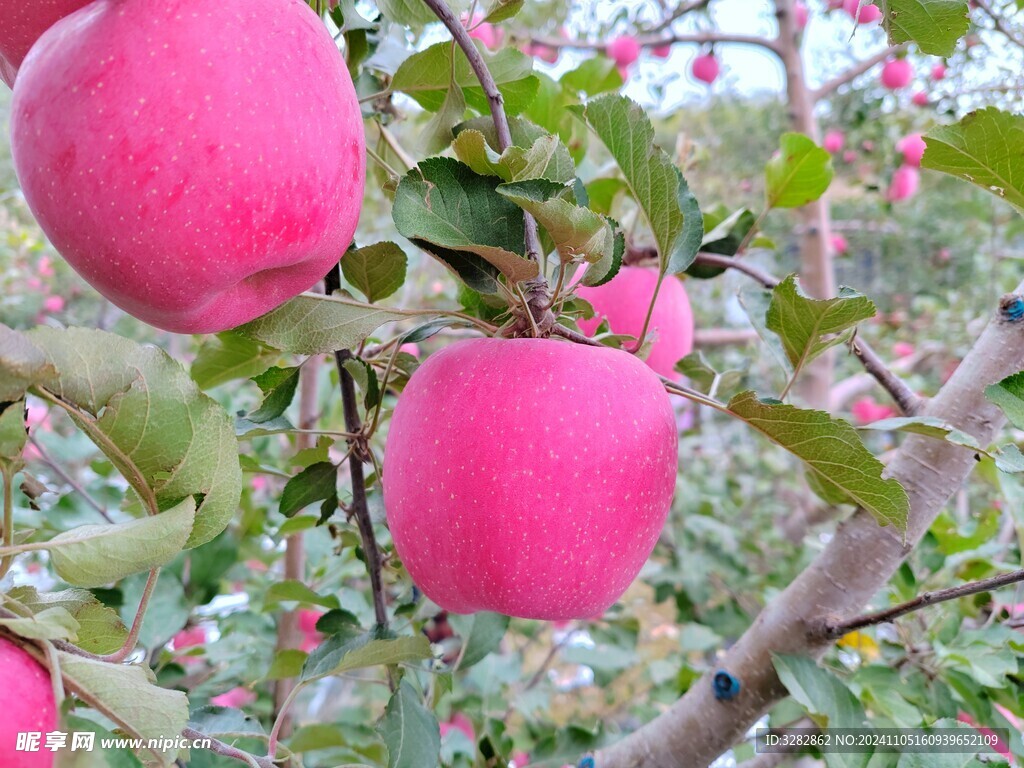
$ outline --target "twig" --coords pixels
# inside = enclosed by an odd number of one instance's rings
[[[370,579],[376,620],[379,626],[387,627],[388,619],[381,577],[382,566],[380,552],[376,541],[367,501],[362,453],[359,449],[357,440],[350,440],[349,444],[352,449],[348,462],[352,488],[352,511],[360,533]],[[354,358],[350,350],[335,351],[335,359],[338,370],[342,397],[346,431],[352,434],[361,434],[362,430],[354,379],[345,367],[345,361]],[[336,267],[325,278],[325,289],[328,296],[340,288],[340,268]]]
[[[699,347],[714,347],[740,345],[745,345],[755,341],[759,338],[756,332],[752,329],[718,328],[710,328],[708,329],[696,329],[694,336],[694,346]]]
[[[653,34],[661,32],[667,29],[676,21],[680,18],[694,11],[700,10],[705,8],[710,4],[710,0],[691,0],[690,2],[682,3],[677,7],[660,22],[647,30],[647,34]]]
[[[824,83],[819,87],[811,91],[812,99],[816,101],[832,94],[842,86],[852,81],[887,59],[906,50],[906,45],[903,44],[887,48],[864,60],[832,79]]]
[[[992,20],[995,29],[1000,32],[1011,42],[1019,47],[1024,48],[1024,39],[1019,36],[1006,27],[1002,20],[994,11],[987,0],[975,0],[977,6],[981,8]]]
[[[1024,568],[1016,571],[942,590],[925,592],[911,600],[889,608],[837,623],[827,622],[821,624],[813,634],[813,638],[835,639],[865,627],[891,622],[895,619],[928,606],[996,589],[1012,584],[1024,581]]]
[[[196,741],[208,740],[210,743],[209,750],[215,754],[240,761],[256,768],[277,768],[275,762],[268,758],[256,756],[238,749],[192,728],[185,728],[182,732],[183,737]]]
[[[768,273],[758,268],[747,261],[710,253],[699,253],[694,260],[694,265],[710,266],[725,269],[733,269],[743,273],[752,278],[766,288],[770,290],[775,288],[781,281]]]
[[[160,568],[154,568],[150,572],[146,582],[134,620],[127,636],[121,648],[114,653],[98,657],[103,661],[118,664],[123,662],[133,651],[137,642],[148,606],[156,586],[160,572]]]
[[[4,547],[8,549],[13,546],[14,541],[13,522],[13,495],[14,473],[8,465],[5,463],[0,465],[0,481],[3,485],[3,539]],[[0,578],[6,576],[13,562],[15,554],[4,555],[0,563]]]
[[[781,49],[777,41],[759,36],[716,32],[687,33],[638,37],[636,41],[643,48],[653,48],[676,44],[693,44],[704,45],[720,43],[727,43],[760,47],[781,56]],[[578,40],[570,40],[547,36],[535,36],[530,38],[534,44],[552,48],[569,48],[583,50],[605,50],[607,43]],[[424,0],[429,4],[431,0]]]
[[[66,483],[76,492],[96,511],[109,523],[115,523],[105,508],[90,495],[75,479],[50,457],[39,441],[33,436],[29,436],[29,441],[39,454],[43,462],[48,466]]]

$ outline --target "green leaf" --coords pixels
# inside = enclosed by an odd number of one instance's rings
[[[264,594],[264,605],[269,610],[284,602],[307,603],[321,606],[330,609],[336,609],[340,607],[337,596],[331,595],[321,595],[298,580],[286,580],[273,583]]]
[[[555,136],[540,136],[529,149],[512,145],[499,156],[489,145],[483,133],[475,130],[461,130],[453,144],[456,157],[478,174],[498,176],[507,182],[531,179],[545,179],[563,184],[567,183],[575,177],[575,165],[564,144]]]
[[[724,206],[719,206],[714,211],[704,213],[704,227],[705,231],[700,248],[701,252],[731,256],[735,255],[749,232],[756,222],[756,218],[752,212],[745,208],[738,209],[730,214],[726,213]],[[685,271],[690,275],[699,279],[711,279],[725,272],[726,268],[693,264]]]
[[[453,267],[470,286],[481,292],[495,293],[494,270],[499,270],[512,283],[530,279],[539,273],[538,264],[519,255],[525,250],[523,215],[518,207],[496,192],[499,179],[474,173],[467,165],[451,158],[431,158],[422,162],[402,179],[397,190],[392,213],[398,231],[421,248]],[[473,263],[484,262],[483,274],[491,276],[483,280],[460,270],[453,255]]]
[[[968,0],[881,0],[879,6],[883,12],[882,24],[888,35],[890,46],[912,41],[924,54],[947,57],[954,53],[958,40],[966,34],[970,25]]]
[[[589,142],[589,134],[587,126],[569,111],[570,106],[579,104],[579,94],[543,73],[535,73],[539,85],[536,95],[523,114],[546,133],[556,135],[568,149],[571,157],[578,163],[586,159]],[[532,141],[523,142],[517,139],[515,127],[512,128],[513,144],[523,147],[531,147]]]
[[[203,393],[180,365],[161,350],[100,331],[75,328],[64,330],[40,327],[24,335],[47,355],[46,370],[54,372],[35,383],[73,406],[75,423],[95,442],[141,498],[154,497],[160,511],[176,507],[189,496],[200,500],[187,546],[194,548],[212,539],[224,529],[236,511],[241,493],[242,478],[232,421],[220,405]]]
[[[85,525],[57,535],[47,543],[57,574],[71,585],[83,587],[99,587],[136,573],[165,565],[175,558],[185,547],[193,527],[196,511],[194,501],[190,496],[174,508],[163,513],[113,525]]]
[[[493,0],[488,6],[484,20],[491,23],[506,20],[513,17],[521,11],[524,5],[524,0]]]
[[[624,84],[622,76],[615,62],[608,57],[594,57],[584,60],[576,69],[566,72],[560,79],[561,84],[572,91],[581,92],[589,96],[595,96],[609,92],[618,91]]]
[[[1018,429],[1024,429],[1024,370],[1005,378],[999,382],[986,387],[985,392],[986,398],[1003,410],[1011,424]]]
[[[119,740],[115,734],[92,721],[85,718],[68,714],[64,716],[61,722],[61,730],[67,733],[95,733],[93,750],[87,751],[83,749],[61,752],[56,764],[61,768],[144,768],[139,759],[126,747],[114,748]],[[104,743],[111,746],[104,747]]]
[[[329,297],[321,294],[307,293],[294,298],[277,309],[237,329],[241,333],[282,351],[306,355],[318,355],[355,347],[382,325],[404,319],[405,314],[335,295]]]
[[[356,669],[381,665],[393,665],[424,660],[432,657],[429,640],[424,636],[392,638],[378,628],[355,637],[345,634],[332,635],[309,655],[302,672],[302,681],[308,681],[327,676],[340,674]]]
[[[467,106],[463,90],[450,83],[440,107],[436,111],[422,131],[422,141],[425,154],[432,154],[442,151],[452,142],[454,135],[454,129],[465,117]]]
[[[55,606],[43,609],[30,617],[8,618],[0,618],[0,626],[21,637],[39,640],[76,640],[79,623],[65,607]]]
[[[253,378],[267,370],[280,355],[276,350],[269,350],[258,343],[234,331],[230,331],[206,338],[199,350],[190,370],[191,376],[201,389],[209,389],[233,380]]]
[[[141,666],[106,663],[59,651],[57,653],[66,688],[80,698],[101,711],[133,737],[147,739],[172,739],[180,734],[188,722],[188,703],[184,693],[159,687],[152,682],[150,670]],[[162,765],[169,765],[178,756],[172,752],[147,754],[159,755]]]
[[[38,381],[53,377],[56,372],[48,361],[44,352],[25,336],[0,323],[0,389],[0,403],[20,400],[30,386]]]
[[[698,350],[683,358],[676,363],[675,370],[681,373],[689,379],[692,386],[702,392],[711,396],[715,396],[723,392],[736,389],[747,375],[747,371],[743,369],[731,369],[719,372],[708,362],[702,351]]]
[[[282,416],[293,400],[300,378],[300,367],[280,368],[274,367],[252,379],[264,394],[264,399],[259,409],[247,415],[247,420],[257,424],[264,424]]]
[[[387,706],[384,717],[378,729],[389,751],[388,768],[423,768],[439,765],[440,745],[440,732],[437,720],[433,714],[423,706],[421,699],[407,680],[403,679]]]
[[[479,612],[471,615],[449,615],[449,622],[462,640],[462,650],[460,656],[459,669],[465,670],[482,660],[497,649],[508,628],[510,621],[509,617],[499,614],[487,612]]]
[[[394,294],[405,282],[407,270],[407,256],[399,246],[392,242],[382,242],[347,252],[341,261],[342,272],[346,281],[366,296],[370,303],[377,302]]]
[[[782,134],[779,152],[769,160],[765,167],[766,201],[769,208],[788,208],[799,207],[818,199],[828,187],[833,177],[831,155],[803,134],[790,132]]]
[[[668,155],[655,144],[654,130],[646,113],[639,105],[619,95],[609,94],[594,99],[582,107],[570,107],[572,111],[581,116],[606,146],[618,164],[633,195],[642,210],[655,238],[663,273],[676,274],[684,271],[692,262],[698,250],[703,231],[702,217],[681,173],[672,163]]]
[[[414,54],[404,61],[395,73],[392,83],[393,90],[405,92],[419,103],[426,110],[437,113],[442,107],[452,82],[461,87],[466,102],[479,112],[489,113],[489,104],[464,52],[449,40],[434,45],[421,52]],[[533,60],[516,49],[507,47],[492,53],[478,41],[474,41],[503,96],[507,114],[514,115],[522,111],[535,96],[539,83],[532,73]]]
[[[774,442],[805,462],[808,468],[816,473],[822,486],[834,486],[857,504],[873,515],[880,525],[892,525],[905,533],[909,511],[909,502],[906,492],[896,480],[881,478],[884,467],[864,446],[853,427],[821,411],[800,409],[783,403],[758,399],[756,393],[748,391],[737,395],[728,403],[728,409]]]
[[[280,513],[286,517],[291,517],[311,504],[318,502],[326,501],[336,508],[338,500],[337,491],[337,467],[331,462],[318,462],[305,469],[287,481],[280,502]]]
[[[858,427],[863,430],[886,431],[898,431],[913,434],[918,434],[946,441],[973,450],[984,452],[978,444],[974,437],[959,430],[938,418],[932,417],[894,417],[881,420]]]
[[[795,275],[790,275],[774,289],[766,317],[766,327],[780,337],[788,359],[796,372],[829,348],[849,339],[858,323],[875,315],[877,310],[871,300],[853,290],[842,287],[837,298],[821,300],[812,299],[801,291]]]
[[[112,653],[120,648],[127,636],[127,629],[116,612],[111,608],[102,604],[92,593],[82,589],[72,589],[40,594],[34,587],[23,586],[12,589],[7,595],[35,614],[54,608],[60,608],[68,612],[78,624],[74,643],[88,652],[96,654]]]
[[[497,192],[534,216],[553,239],[563,264],[582,259],[590,263],[609,261],[614,257],[616,249],[615,234],[611,226],[605,218],[587,209],[571,203],[556,195],[567,191],[566,187],[541,179],[508,183],[497,186]]]
[[[306,652],[296,649],[286,649],[277,652],[269,670],[263,678],[269,681],[296,678],[301,674],[303,666],[308,656]]]
[[[1015,115],[991,107],[967,114],[958,124],[936,127],[924,135],[926,148],[921,167],[937,170],[968,181],[999,196],[1024,213],[1024,143],[1024,115]]]
[[[821,728],[861,728],[866,726],[867,718],[861,704],[844,682],[829,671],[818,666],[812,658],[806,656],[786,655],[773,655],[773,663],[781,681],[792,697],[805,708],[813,721]],[[863,755],[865,765],[870,755]]]
[[[28,437],[25,420],[25,414],[26,404],[23,398],[12,402],[0,404],[0,467],[6,462],[12,466],[17,462],[20,467],[20,459]]]
[[[437,18],[428,6],[420,0],[376,0],[377,7],[384,16],[402,26],[415,27],[421,27],[432,22],[437,22]]]

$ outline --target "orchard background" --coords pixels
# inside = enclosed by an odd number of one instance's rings
[[[1024,459],[1017,448],[1024,412],[1024,299],[1019,295],[1024,237],[1024,118],[1019,117],[1024,36],[1017,4],[982,0],[888,0],[876,6],[748,0],[614,2],[343,0],[337,9],[313,2],[353,79],[364,119],[368,174],[355,245],[320,286],[256,321],[213,335],[167,334],[123,312],[82,280],[47,242],[20,189],[6,138],[0,147],[0,450],[4,492],[2,643],[22,647],[51,673],[65,731],[215,738],[214,750],[14,753],[5,740],[0,766],[96,766],[563,766],[964,766],[1022,760],[1024,580]],[[680,329],[618,330],[591,318],[598,306],[571,295],[579,262],[613,288],[622,261],[684,282],[695,320],[695,350],[667,372],[680,440],[674,500],[655,549],[637,579],[602,615],[557,621],[446,613],[414,586],[390,534],[380,481],[391,416],[416,368],[458,340],[482,336],[552,336],[551,344],[586,344],[581,329],[641,357]],[[753,753],[752,726],[1008,728],[1008,738],[976,755]],[[6,661],[0,701],[14,731],[34,718],[18,685],[25,662]],[[509,207],[541,222],[540,236],[518,232],[486,214]],[[543,437],[543,451],[581,448],[558,432]],[[536,557],[511,540],[496,543],[511,559]],[[152,427],[142,438],[119,424],[117,414]],[[11,92],[2,90],[0,116],[11,122]],[[457,202],[437,212],[431,192]]]

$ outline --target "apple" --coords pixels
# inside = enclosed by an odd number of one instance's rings
[[[942,62],[934,64],[931,70],[931,76],[933,80],[939,81],[945,78],[947,71],[947,66]]]
[[[365,171],[365,148],[360,108],[346,66],[328,30],[302,0],[249,0],[243,4],[188,0],[159,5],[143,0],[99,0],[56,23],[33,47],[21,69],[12,106],[12,151],[18,176],[30,207],[58,251],[98,291],[129,313],[164,330],[186,333],[220,332],[249,321],[315,285],[351,243],[361,206]]]
[[[654,56],[658,58],[667,59],[671,55],[672,47],[670,43],[653,47],[651,51]]]
[[[717,79],[720,70],[718,61],[712,53],[696,56],[692,61],[691,68],[692,75],[695,79],[710,85]]]
[[[822,145],[827,152],[834,154],[842,150],[845,143],[845,134],[840,130],[830,130],[825,134]]]
[[[892,348],[894,356],[901,358],[912,356],[915,352],[915,346],[908,342],[900,341],[895,343],[894,343]]]
[[[323,640],[323,635],[316,628],[316,624],[326,612],[309,609],[300,609],[298,612],[298,627],[303,636],[300,648],[307,653],[310,652],[320,644]]]
[[[846,12],[860,24],[869,24],[878,21],[882,15],[881,11],[877,5],[868,3],[861,5],[861,0],[844,0],[843,7]]]
[[[483,21],[483,16],[478,14],[473,17],[469,25],[469,36],[482,42],[484,46],[491,50],[497,49],[500,46],[503,39],[503,32],[492,24]]]
[[[905,165],[919,167],[921,163],[926,147],[926,143],[920,133],[913,133],[907,135],[897,143],[896,148],[903,156]]]
[[[258,697],[256,693],[248,688],[241,687],[237,687],[210,699],[212,705],[240,709],[254,703]]]
[[[865,397],[855,401],[851,407],[851,412],[856,422],[863,425],[868,424],[895,416],[897,411],[890,406],[877,403],[873,398]]]
[[[642,332],[648,309],[658,281],[658,270],[645,267],[623,267],[615,278],[602,286],[594,287],[578,286],[577,295],[590,303],[595,311],[595,318],[579,321],[579,325],[585,334],[593,335],[602,319],[607,319],[611,332],[639,337]],[[654,307],[648,332],[649,339],[656,335],[646,362],[656,373],[669,378],[676,378],[675,364],[693,350],[694,322],[689,299],[682,281],[669,275],[664,280]]]
[[[48,733],[57,729],[58,719],[50,673],[24,649],[6,638],[0,638],[0,666],[3,670],[4,685],[0,689],[0,703],[4,716],[0,721],[0,763],[6,768],[50,768],[54,765],[55,757],[53,752],[41,748],[39,752],[17,751],[18,733]]]
[[[833,234],[830,240],[830,244],[833,252],[839,254],[845,254],[848,250],[848,241],[842,234]]]
[[[445,611],[462,614],[489,611],[530,619],[559,620],[583,618],[602,613],[622,595],[651,553],[668,514],[675,485],[678,441],[672,405],[658,377],[636,357],[621,350],[546,339],[484,339],[461,340],[431,355],[412,375],[395,407],[384,451],[383,502],[396,551],[417,586]]]
[[[799,30],[803,30],[806,28],[809,18],[809,11],[807,5],[800,0],[796,0],[793,7],[795,21]]]
[[[29,3],[24,0],[0,0],[0,16],[3,20],[0,30],[0,78],[9,86],[13,88],[17,73],[28,51],[43,33],[59,20],[77,10],[89,4],[90,0],[33,0]]]
[[[892,202],[906,200],[914,196],[918,190],[919,182],[919,172],[914,166],[902,165],[894,173],[887,191],[887,199]]]
[[[559,49],[547,45],[536,43],[529,43],[524,47],[523,52],[527,55],[537,58],[550,64],[556,63],[559,58]]]
[[[929,105],[929,97],[926,91],[916,91],[912,97],[912,102],[917,106],[924,107]]]
[[[607,45],[606,52],[609,57],[613,60],[620,69],[624,68],[628,68],[638,60],[641,52],[641,47],[638,41],[630,35],[624,35],[614,39]]]
[[[906,59],[901,59],[897,58],[888,60],[883,67],[880,78],[883,86],[891,90],[896,90],[907,86],[913,81],[913,70],[910,62]]]
[[[465,714],[461,713],[454,713],[448,721],[439,723],[440,736],[443,738],[449,733],[454,731],[463,733],[471,743],[475,743],[475,730],[472,721]]]

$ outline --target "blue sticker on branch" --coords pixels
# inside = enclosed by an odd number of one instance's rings
[[[595,758],[592,756],[585,756],[580,760],[578,764],[578,768],[595,768]]]
[[[1001,303],[1001,309],[1005,318],[1012,322],[1019,321],[1024,318],[1024,297],[1013,294],[1005,297]]]
[[[740,681],[728,672],[724,670],[718,670],[714,675],[712,682],[715,698],[721,701],[726,701],[731,700],[739,694],[741,687]]]

